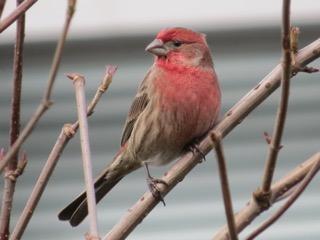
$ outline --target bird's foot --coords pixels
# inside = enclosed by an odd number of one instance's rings
[[[206,161],[206,157],[204,153],[201,150],[197,144],[198,143],[193,143],[189,145],[188,146],[188,150],[192,152],[193,154],[194,155],[199,154],[201,157],[199,162],[202,163],[202,161]]]
[[[154,198],[162,202],[165,207],[166,205],[164,199],[161,193],[159,188],[158,188],[157,184],[162,184],[166,186],[168,186],[168,185],[165,181],[161,179],[157,179],[150,176],[148,177],[147,178],[147,182],[149,189],[152,194]]]

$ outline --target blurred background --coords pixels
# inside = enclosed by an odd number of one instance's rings
[[[138,86],[154,59],[143,50],[160,29],[165,27],[182,26],[206,33],[211,48],[223,95],[222,115],[278,64],[281,56],[280,43],[281,1],[276,0],[262,1],[249,0],[243,1],[219,1],[199,0],[195,2],[164,0],[160,2],[112,0],[106,1],[89,1],[79,0],[53,93],[54,105],[44,116],[22,149],[27,151],[29,162],[25,172],[18,180],[13,211],[13,223],[17,220],[63,124],[74,121],[76,116],[74,92],[71,82],[65,77],[65,73],[78,72],[86,76],[87,97],[91,99],[102,78],[107,64],[118,65],[118,71],[110,88],[99,104],[90,120],[90,135],[95,174],[113,157],[119,146],[122,128],[129,106]],[[226,222],[225,217],[215,157],[212,153],[207,156],[207,161],[197,166],[166,198],[166,208],[159,204],[128,238],[143,240],[149,239],[158,240],[163,239],[182,240],[209,239]],[[260,183],[268,147],[263,137],[263,131],[272,132],[279,94],[278,90],[225,138],[224,144],[235,211],[240,210]],[[67,1],[46,0],[37,2],[27,13],[26,38],[23,80],[22,113],[23,126],[35,110],[41,100],[57,39],[63,24]],[[28,227],[22,239],[81,239],[88,230],[88,223],[84,222],[79,228],[72,228],[66,223],[58,221],[56,216],[59,210],[83,189],[83,176],[78,134],[66,148]],[[283,140],[284,147],[281,151],[276,172],[276,180],[319,150],[320,118],[320,83],[319,74],[299,74],[292,82],[290,103],[287,123]],[[320,233],[319,185],[320,181],[318,176],[303,195],[280,221],[266,231],[259,239],[319,239]],[[99,204],[98,211],[100,233],[104,235],[147,189],[143,170],[139,170],[127,177]],[[12,60],[15,26],[11,26],[0,37],[0,146],[7,147],[8,143],[12,70]],[[320,1],[305,0],[292,2],[292,24],[301,28],[300,47],[304,46],[319,37]],[[160,176],[171,166],[150,169],[154,176]],[[14,1],[8,1],[3,17],[14,9]],[[245,235],[256,226],[256,221],[241,236]],[[268,216],[264,214],[257,221],[264,220]],[[319,60],[310,65],[319,67]]]

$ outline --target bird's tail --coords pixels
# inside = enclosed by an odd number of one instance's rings
[[[95,188],[96,200],[97,204],[122,178],[126,175],[139,167],[137,164],[127,160],[123,156],[120,152],[115,158],[104,170],[95,180],[94,187]],[[86,193],[84,190],[80,195],[61,211],[58,215],[59,220],[65,221],[69,221],[72,226],[76,226],[80,224],[88,214]]]

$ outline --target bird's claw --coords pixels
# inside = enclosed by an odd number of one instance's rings
[[[193,153],[193,155],[199,154],[201,157],[200,161],[198,162],[202,163],[202,161],[206,161],[206,157],[205,155],[198,146],[197,144],[191,144],[190,146],[189,144],[189,148],[188,146],[189,150]]]
[[[148,177],[147,179],[147,183],[150,191],[155,199],[156,199],[162,202],[165,207],[166,205],[166,204],[162,195],[159,188],[158,189],[157,184],[162,184],[166,186],[168,186],[168,185],[165,181],[161,179],[157,179],[152,177]]]

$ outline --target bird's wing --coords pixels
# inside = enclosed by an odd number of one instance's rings
[[[144,79],[141,84],[135,97],[128,113],[126,121],[124,127],[121,140],[121,146],[123,146],[127,141],[131,135],[134,126],[136,121],[140,115],[144,110],[148,104],[149,102],[148,90],[148,86],[147,82],[149,78],[150,74],[151,71],[149,71]]]

